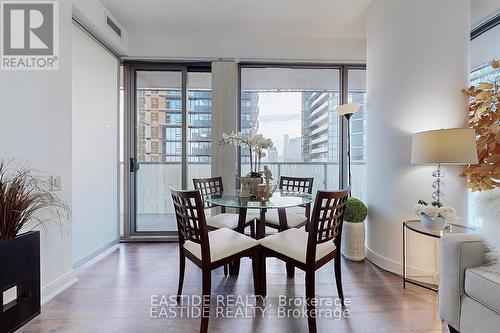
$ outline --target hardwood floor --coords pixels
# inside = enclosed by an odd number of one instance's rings
[[[78,282],[57,296],[42,307],[42,313],[19,331],[22,332],[198,332],[200,322],[199,318],[167,318],[151,319],[151,295],[175,295],[177,287],[178,261],[178,248],[176,243],[129,243],[119,245],[111,254],[78,274]],[[343,261],[342,265],[345,296],[351,299],[350,317],[337,320],[329,318],[318,318],[318,332],[449,332],[437,314],[437,294],[414,286],[404,290],[399,276],[386,272],[367,261],[359,263]],[[303,297],[304,293],[304,273],[296,269],[295,279],[287,279],[284,263],[268,258],[267,269],[268,294],[270,306],[264,318],[227,318],[215,317],[216,305],[212,300],[212,314],[209,325],[209,332],[307,332],[307,318],[278,318],[277,297],[282,295]],[[240,274],[237,278],[224,276],[222,269],[214,271],[212,277],[212,293],[224,295],[253,295],[252,267],[249,259],[243,259],[241,265]],[[316,277],[316,292],[318,297],[337,297],[332,262],[318,270]],[[184,295],[199,295],[201,291],[201,271],[188,260],[184,285]]]

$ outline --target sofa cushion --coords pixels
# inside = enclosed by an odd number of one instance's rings
[[[467,268],[465,275],[465,290],[466,294],[480,303],[494,311],[500,314],[500,274],[494,270],[492,270],[490,266],[479,266],[481,267]]]

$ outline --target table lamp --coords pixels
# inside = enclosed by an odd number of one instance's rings
[[[456,128],[454,129],[444,129],[427,131],[414,134],[412,140],[412,147],[411,162],[414,164],[437,164],[437,168],[432,174],[436,178],[432,185],[434,189],[432,197],[439,205],[444,197],[442,190],[444,174],[441,168],[441,164],[454,165],[459,165],[478,164],[475,130],[468,128]]]
[[[358,111],[359,111],[361,105],[358,103],[351,103],[347,104],[344,104],[337,107],[336,111],[339,115],[344,116],[347,120],[347,146],[348,168],[348,173],[349,177],[348,182],[350,187],[351,183],[351,169],[350,146],[350,126],[349,121],[352,115]]]

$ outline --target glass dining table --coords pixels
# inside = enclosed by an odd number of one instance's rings
[[[276,209],[278,212],[280,227],[281,230],[287,229],[287,225],[285,209],[293,207],[304,206],[313,202],[314,198],[311,194],[300,192],[291,192],[277,190],[270,198],[254,198],[240,197],[240,191],[235,191],[223,192],[222,195],[216,195],[206,198],[206,201],[214,205],[221,206],[228,208],[235,208],[239,211],[241,226],[246,220],[246,215],[248,210],[259,210],[259,218],[256,233],[257,239],[265,238],[265,228],[266,214],[269,209]],[[242,228],[238,227],[239,231],[243,232]]]

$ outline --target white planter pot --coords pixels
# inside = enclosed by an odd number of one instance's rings
[[[365,222],[355,223],[344,221],[343,224],[342,234],[341,251],[345,258],[354,261],[360,261],[364,260],[365,256]]]

